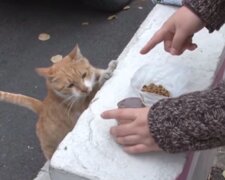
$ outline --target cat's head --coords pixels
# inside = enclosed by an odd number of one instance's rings
[[[97,77],[95,68],[91,65],[87,59],[82,55],[78,46],[77,44],[74,49],[66,56],[60,61],[54,64],[50,67],[44,68],[38,68],[35,70],[39,73],[38,74],[46,78],[47,82],[48,88],[52,90],[59,96],[66,98],[72,97],[75,98],[86,96],[91,92],[99,77]]]

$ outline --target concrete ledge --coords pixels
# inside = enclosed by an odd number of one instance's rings
[[[175,10],[176,8],[168,6],[157,5],[146,19],[118,59],[119,63],[112,78],[106,82],[104,86],[98,93],[89,107],[81,116],[75,128],[67,135],[58,148],[53,157],[50,163],[50,175],[53,180],[127,180],[125,179],[134,180],[175,180],[181,173],[185,164],[187,155],[184,153],[177,154],[157,153],[151,153],[143,155],[129,155],[122,151],[121,147],[115,143],[109,133],[109,128],[115,124],[115,121],[105,121],[101,119],[100,114],[105,110],[117,107],[117,102],[125,98],[139,95],[130,87],[130,81],[136,71],[144,65],[150,65],[156,69],[166,65],[174,66],[178,68],[185,65],[191,72],[188,77],[189,80],[183,93],[206,89],[212,85],[215,75],[221,62],[221,55],[225,46],[225,27],[210,36],[205,28],[194,37],[194,41],[199,45],[199,49],[193,52],[188,52],[181,56],[177,57],[172,56],[164,52],[162,44],[158,46],[147,55],[143,56],[138,53],[141,48],[152,35]],[[168,74],[172,79],[174,74]],[[185,78],[186,72],[182,72]]]
[[[47,161],[41,169],[37,175],[37,177],[32,180],[50,180],[49,169],[49,162]]]

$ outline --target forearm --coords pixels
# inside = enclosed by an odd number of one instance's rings
[[[192,150],[200,150],[207,149],[220,146],[225,145],[225,83],[221,83],[218,87],[211,90],[196,92],[188,94],[175,98],[161,100],[152,106],[149,112],[149,122],[150,130],[155,140],[158,144],[164,151],[171,152],[182,152]]]
[[[183,4],[190,9],[196,14],[205,22],[206,26],[209,30],[209,32],[213,32],[215,30],[219,30],[221,26],[225,23],[225,0],[215,0],[217,1],[211,0],[183,0]]]

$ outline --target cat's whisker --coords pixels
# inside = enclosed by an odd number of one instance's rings
[[[73,95],[72,95],[68,97],[61,102],[61,104],[63,104],[69,101],[73,98]]]
[[[63,99],[65,100],[61,102],[64,103],[65,103],[71,100],[73,96],[72,95],[70,96],[65,99]]]
[[[76,99],[73,100],[75,101],[71,101],[71,105],[70,103],[67,113],[68,115],[68,117],[70,117],[70,113],[74,104],[76,103]]]
[[[62,104],[67,103],[68,107],[68,108],[65,109],[65,114],[67,114],[69,118],[69,113],[71,105],[72,105],[72,101],[71,101],[73,98],[72,94],[71,96],[70,96],[60,103]]]

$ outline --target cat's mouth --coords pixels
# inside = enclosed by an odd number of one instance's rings
[[[89,94],[92,90],[92,88],[86,87],[82,87],[84,88],[79,88],[79,90],[80,94],[84,94],[85,95]]]
[[[80,89],[80,93],[83,94],[88,94],[90,91],[87,89]]]

